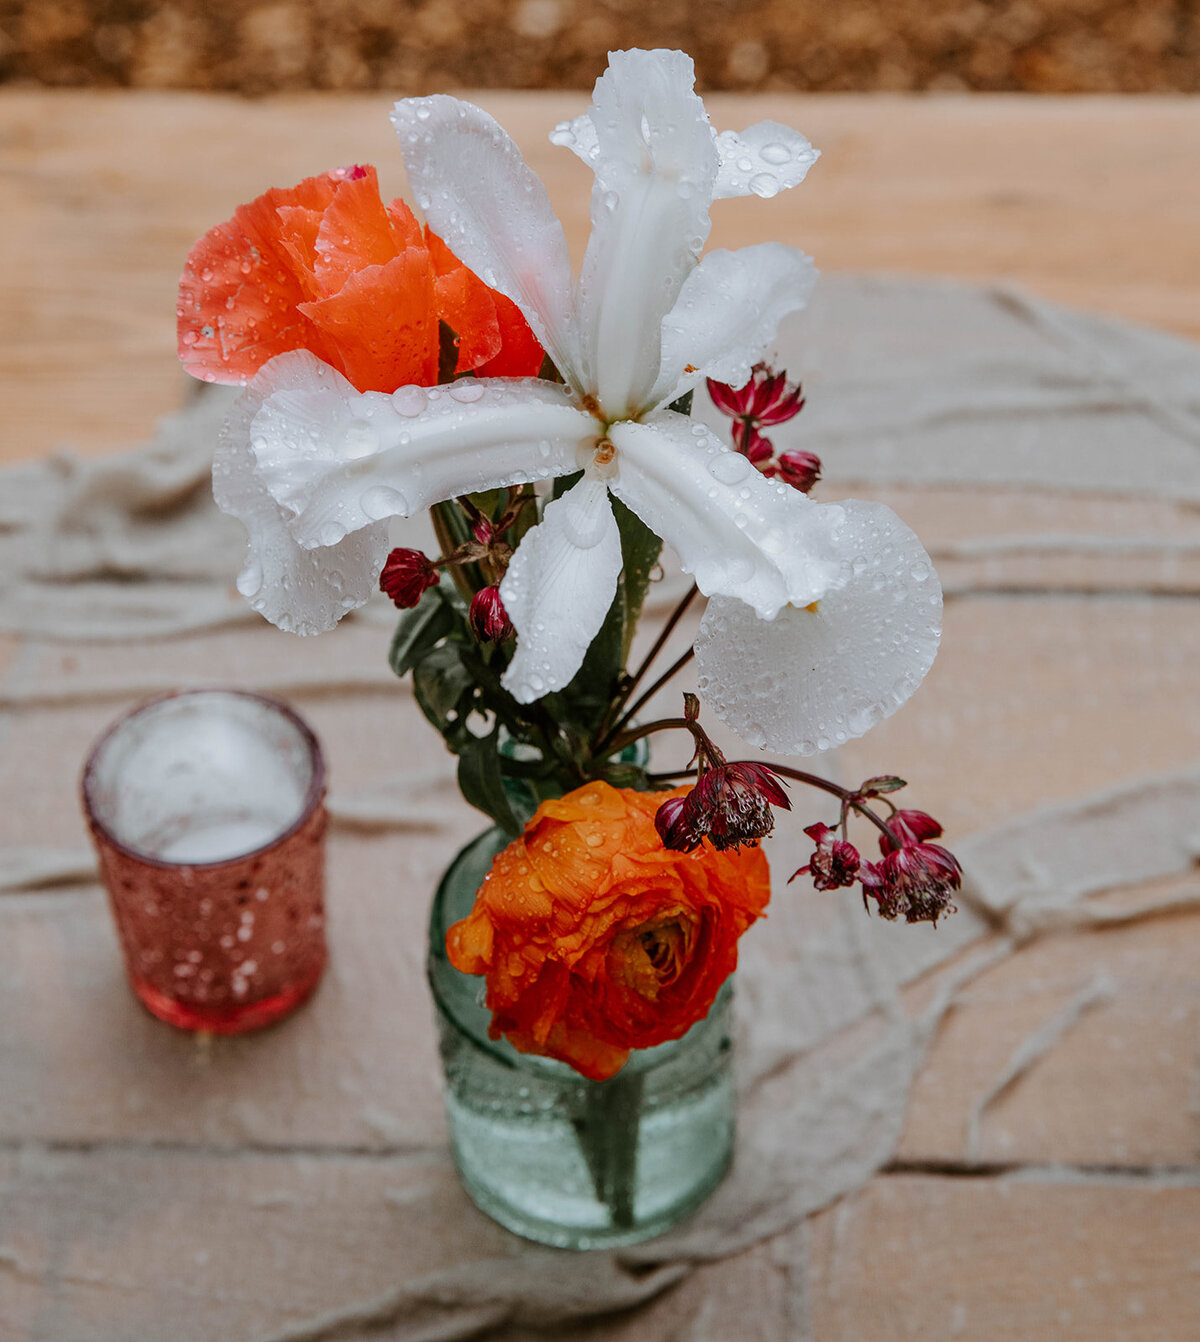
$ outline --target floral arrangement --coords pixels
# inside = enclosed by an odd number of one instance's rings
[[[880,776],[853,790],[779,763],[727,760],[701,724],[701,704],[753,747],[799,756],[824,751],[864,732],[910,697],[932,664],[940,632],[941,588],[918,538],[884,505],[810,498],[822,465],[811,452],[776,449],[767,432],[802,410],[802,390],[762,361],[782,318],[805,305],[816,276],[809,256],[779,243],[703,253],[715,199],[772,195],[800,184],[818,154],[801,134],[772,122],[717,134],[693,88],[692,62],[679,51],[614,52],[587,111],[550,135],[592,168],[591,235],[578,277],[544,188],[500,126],[480,108],[445,95],[399,101],[392,114],[423,226],[403,201],[382,202],[374,168],[340,169],[258,197],[194,246],[180,285],[180,358],[196,377],[246,386],[223,431],[213,470],[217,503],[245,524],[251,543],[237,586],[253,607],[283,629],[306,635],[327,630],[381,587],[402,611],[389,659],[455,757],[462,794],[511,836],[447,948],[459,970],[485,976],[493,1031],[521,1050],[560,1058],[594,1080],[615,1075],[632,1050],[678,1037],[708,1012],[770,890],[761,843],[797,780],[840,798],[839,824],[808,826],[815,850],[803,871],[823,891],[856,885],[882,917],[937,922],[960,882],[933,818],[890,802],[902,780]],[[638,665],[629,664],[637,624],[664,542],[694,583]],[[655,773],[636,748],[651,735],[688,732],[693,763],[679,774]],[[693,659],[698,683],[678,717],[638,721],[649,699]],[[388,519],[429,509],[441,553],[389,547]],[[657,658],[698,593],[708,599],[694,646],[658,675]],[[732,422],[728,443],[691,416],[693,395],[704,389]],[[847,836],[851,817],[876,827],[881,856],[869,862]]]

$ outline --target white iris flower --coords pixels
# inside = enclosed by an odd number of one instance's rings
[[[742,133],[715,133],[694,87],[693,62],[679,51],[614,52],[588,112],[552,134],[593,168],[592,233],[579,277],[573,279],[565,237],[542,185],[501,127],[477,106],[446,96],[401,100],[393,111],[415,197],[430,225],[471,270],[518,305],[565,381],[472,378],[442,387],[361,393],[308,352],[285,353],[263,367],[230,418],[214,470],[218,503],[248,524],[252,547],[238,585],[256,608],[283,629],[322,632],[369,597],[388,549],[386,521],[457,495],[584,472],[522,540],[500,588],[518,640],[503,683],[520,702],[530,702],[569,683],[612,603],[623,557],[609,494],[616,496],[673,549],[709,602],[696,646],[700,690],[715,712],[751,744],[803,755],[858,735],[902,704],[931,667],[939,634],[941,588],[913,532],[882,505],[852,501],[823,505],[765,476],[702,425],[665,407],[708,377],[744,384],[785,314],[804,306],[816,275],[810,257],[775,243],[702,255],[713,199],[746,194],[769,196],[799,183],[817,156],[805,138],[766,121]]]

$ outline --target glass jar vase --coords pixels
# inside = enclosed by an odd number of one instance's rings
[[[723,1178],[732,1157],[736,1102],[731,1071],[732,988],[727,982],[707,1015],[678,1040],[633,1053],[616,1077],[595,1083],[557,1060],[518,1053],[505,1039],[490,1040],[483,979],[461,973],[450,964],[445,949],[447,928],[468,914],[491,861],[510,838],[494,826],[462,850],[442,878],[431,912],[428,973],[437,1015],[450,1139],[463,1186],[477,1206],[499,1223],[529,1239],[559,1247],[581,1249],[627,1245],[663,1233],[696,1209]]]

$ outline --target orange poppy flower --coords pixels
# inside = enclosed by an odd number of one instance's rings
[[[517,1050],[561,1059],[592,1080],[608,1079],[624,1065],[631,1049],[649,1047],[679,1037],[706,1015],[724,981],[736,966],[738,937],[763,913],[770,896],[768,865],[762,849],[673,851],[663,848],[653,820],[665,794],[614,788],[599,780],[541,805],[522,835],[496,857],[468,917],[449,928],[446,947],[452,964],[465,973],[486,975],[491,1037],[506,1036]]]
[[[544,354],[520,311],[508,298],[487,286],[460,262],[434,233],[421,227],[404,201],[381,202],[374,167],[353,167],[312,177],[289,189],[273,189],[237,210],[232,219],[212,229],[191,250],[181,279],[177,313],[180,358],[188,372],[207,381],[245,383],[274,355],[305,348],[344,374],[359,391],[392,391],[405,384],[433,385],[439,378],[439,323],[444,321],[459,337],[456,373],[473,371],[482,376],[536,376]]]

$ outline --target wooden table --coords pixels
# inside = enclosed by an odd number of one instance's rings
[[[402,190],[403,172],[384,97],[286,97],[257,102],[205,95],[0,91],[0,152],[6,193],[0,217],[0,380],[6,409],[0,424],[0,461],[34,457],[64,444],[95,453],[137,441],[186,394],[174,352],[174,289],[188,248],[202,232],[264,189],[352,160],[376,164],[384,193]],[[734,246],[781,236],[804,246],[826,270],[889,270],[1015,280],[1048,297],[1200,337],[1200,108],[1188,98],[820,97],[723,95],[709,100],[715,124],[739,127],[766,116],[800,127],[825,154],[803,187],[773,201],[722,201],[714,211],[713,245]],[[546,183],[577,251],[587,237],[587,169],[546,141],[546,128],[584,104],[575,93],[483,94],[478,99],[510,130]]]
[[[1044,939],[977,981],[945,1024],[914,1093],[896,1162],[866,1187],[808,1224],[809,1270],[802,1281],[770,1246],[703,1270],[702,1310],[668,1299],[651,1310],[679,1310],[681,1337],[876,1342],[912,1336],[980,1342],[1187,1342],[1200,1334],[1200,1129],[1196,1105],[1200,999],[1200,915],[1187,914]],[[36,457],[64,443],[98,454],[147,436],[154,418],[180,404],[187,383],[174,362],[173,285],[190,242],[264,187],[355,159],[377,163],[385,191],[403,186],[384,98],[298,97],[253,103],[180,94],[59,94],[21,90],[0,94],[5,200],[0,225],[0,460]],[[1200,337],[1200,104],[1188,99],[766,97],[710,99],[715,123],[739,126],[767,116],[802,127],[826,155],[803,188],[771,202],[726,202],[715,209],[714,244],[736,246],[774,236],[803,244],[825,269],[881,269],[1014,279],[1044,296]],[[1178,582],[1159,593],[998,595],[955,605],[926,709],[899,716],[850,751],[849,773],[884,763],[922,779],[921,801],[960,833],[1048,800],[1195,762],[1200,735],[1194,703],[1200,632],[1193,586]],[[121,1286],[122,1251],[183,1272],[198,1311],[212,1287],[198,1248],[182,1267],[160,1234],[192,1254],[188,1209],[246,1195],[263,1208],[301,1206],[333,1235],[344,1228],[370,1202],[376,1168],[347,1151],[325,1164],[318,1149],[287,1185],[250,1138],[232,1152],[176,1131],[158,1155],[132,1134],[142,1119],[115,1111],[104,1139],[15,1098],[56,1067],[71,1069],[70,1105],[87,1110],[88,1059],[30,1046],[21,1074],[0,1078],[0,1159],[11,1178],[24,1162],[77,1162],[83,1201],[124,1180],[149,1180],[161,1201],[161,1220],[123,1226],[104,1258],[89,1244],[47,1258],[50,1230],[0,1213],[0,1335],[57,1342],[55,1309],[90,1298],[99,1318],[122,1318],[120,1291],[152,1293],[134,1270]],[[511,130],[547,183],[578,252],[586,231],[585,170],[545,142],[544,129],[580,105],[571,94],[486,94],[479,99]],[[1044,1059],[990,1104],[973,1150],[963,1144],[971,1106],[1103,962],[1111,987]],[[78,751],[92,724],[80,718],[44,746],[16,734],[0,741],[8,812],[22,805],[14,749]],[[256,1288],[238,1260],[262,1250],[233,1222],[216,1271],[229,1300]],[[38,769],[31,795],[55,834],[75,834],[74,800]],[[83,667],[37,653],[63,685],[117,665],[110,648]],[[1052,529],[1051,505],[1011,499],[995,504],[1018,530],[1018,508],[1033,508],[1027,530]],[[1142,526],[1195,526],[1187,510],[1141,503]],[[920,515],[983,507],[978,499],[925,498]],[[581,1328],[581,1338],[639,1337],[639,1323]],[[32,657],[20,639],[0,640],[0,671]],[[365,726],[332,714],[323,729],[349,744]],[[315,1092],[301,1096],[306,1116],[347,1099]],[[243,669],[233,642],[216,644],[218,664]],[[1080,649],[1105,675],[1080,686]],[[424,889],[439,861],[423,855],[413,878]],[[313,1246],[303,1271],[320,1277],[322,1256]],[[165,1319],[144,1341],[174,1336]],[[276,1261],[281,1280],[301,1269]],[[186,639],[175,657],[186,677]]]

